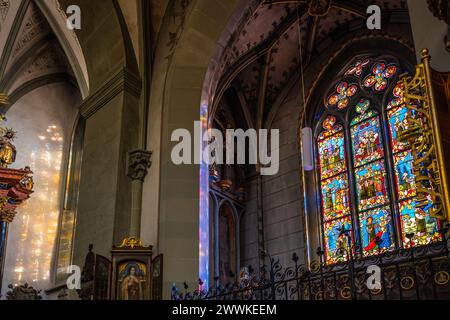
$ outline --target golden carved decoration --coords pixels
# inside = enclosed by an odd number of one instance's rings
[[[441,272],[436,273],[434,279],[436,284],[441,285],[446,285],[450,280],[450,276],[448,272],[444,271],[439,271]]]
[[[11,223],[12,223],[15,217],[16,213],[15,211],[11,210],[3,210],[1,211],[0,212],[0,222]]]
[[[377,289],[372,289],[370,290],[371,294],[376,295],[380,294],[382,290],[381,288]]]
[[[350,299],[351,297],[351,288],[349,287],[345,287],[341,289],[340,293],[342,297],[342,298],[346,299]]]
[[[433,205],[430,209],[430,216],[436,218],[443,220],[449,219],[448,213],[450,208],[449,187],[445,170],[444,153],[437,114],[437,110],[431,78],[430,56],[427,48],[422,51],[422,63],[416,66],[416,73],[413,79],[405,77],[402,80],[404,88],[404,102],[405,106],[410,112],[414,111],[420,114],[419,118],[408,117],[408,127],[403,133],[398,136],[400,140],[411,144],[412,148],[412,154],[414,158],[413,167],[417,189],[417,209],[421,210],[428,205],[431,201]]]
[[[403,290],[409,290],[413,288],[415,283],[414,279],[410,276],[406,276],[408,277],[403,277],[400,282],[400,285]]]
[[[8,201],[8,197],[4,197],[0,199],[0,222],[12,223],[15,217],[16,213],[15,211],[6,209]]]
[[[29,190],[33,190],[34,186],[34,181],[32,176],[25,176],[20,183],[22,186]]]
[[[125,248],[129,248],[133,249],[136,248],[140,248],[144,247],[142,242],[140,239],[133,237],[128,237],[130,238],[125,238],[122,242],[122,244],[117,248],[121,248],[121,249]]]
[[[8,103],[8,99],[6,94],[4,94],[0,93],[0,105],[5,104],[7,104]]]

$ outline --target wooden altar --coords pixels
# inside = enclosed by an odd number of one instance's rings
[[[9,224],[12,223],[16,215],[16,211],[17,207],[30,197],[34,186],[31,169],[27,167],[23,169],[15,169],[7,168],[15,161],[16,149],[12,143],[16,134],[12,129],[4,127],[0,127],[0,290],[1,290],[8,234]],[[0,94],[0,105],[7,103],[6,96]],[[6,121],[6,118],[0,114],[0,121]]]

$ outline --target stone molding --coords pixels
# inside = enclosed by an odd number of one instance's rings
[[[109,102],[122,92],[127,92],[137,98],[140,97],[142,86],[140,77],[126,68],[123,68],[113,76],[101,87],[94,93],[87,98],[80,106],[80,113],[86,120],[97,112]]]

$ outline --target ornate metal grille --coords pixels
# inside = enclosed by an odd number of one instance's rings
[[[367,259],[359,260],[352,259],[345,263],[332,266],[318,264],[308,269],[298,263],[299,259],[295,252],[292,257],[293,267],[283,268],[279,261],[267,255],[270,265],[263,268],[259,277],[253,274],[252,270],[242,271],[239,283],[231,284],[224,286],[217,284],[208,290],[198,290],[190,292],[186,282],[182,293],[175,285],[172,290],[172,300],[353,300],[425,300],[450,299],[450,262],[447,238],[443,242],[426,246],[409,249],[398,250]],[[379,266],[381,288],[370,290],[367,284],[371,275],[368,271],[369,266]]]

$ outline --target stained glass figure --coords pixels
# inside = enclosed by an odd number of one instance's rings
[[[399,138],[409,127],[408,117],[410,116],[410,113],[406,107],[401,106],[399,107],[395,107],[389,110],[388,111],[388,118],[391,136],[391,142],[392,152],[396,153],[410,148],[409,144],[407,143],[400,142]]]
[[[373,117],[368,120],[353,126],[351,129],[351,134],[354,158],[356,167],[360,166],[375,160],[382,158],[384,154],[380,135],[381,137],[380,125],[378,117]]]
[[[349,194],[347,174],[345,172],[344,174],[322,181],[322,202],[324,214],[324,220],[327,221],[345,216],[350,213],[349,198]]]
[[[377,63],[372,69],[373,74],[367,77],[364,81],[364,86],[368,88],[373,88],[376,92],[380,92],[386,89],[388,83],[388,79],[394,76],[397,72],[397,67],[394,65],[390,65],[386,67],[386,63]]]
[[[397,84],[393,91],[393,93],[394,99],[389,102],[388,107],[388,109],[401,105],[403,102],[404,104],[404,96],[403,98],[404,91],[404,87],[403,83],[398,83],[400,84]]]
[[[323,121],[323,131],[319,134],[318,141],[318,146],[320,173],[322,196],[322,213],[324,224],[324,228],[329,229],[328,235],[325,237],[326,249],[325,255],[327,260],[334,263],[345,260],[345,256],[337,251],[340,246],[344,245],[343,238],[336,233],[336,229],[339,224],[335,226],[336,221],[349,221],[351,225],[349,197],[349,191],[347,171],[347,166],[345,158],[344,133],[342,125],[336,125],[336,117],[330,116]]]
[[[329,137],[318,142],[319,147],[320,161],[321,174],[322,178],[328,178],[337,174],[344,172],[346,169],[345,159],[344,142],[344,136],[343,132],[339,132],[333,136]]]
[[[324,226],[325,251],[326,263],[329,264],[335,264],[335,263],[347,261],[349,253],[348,239],[342,231],[348,231],[351,235],[352,231],[351,222],[351,217],[349,216],[344,218],[333,220],[325,223]]]
[[[360,60],[356,61],[356,63],[346,71],[345,75],[352,75],[361,76],[362,72],[363,74],[364,69],[370,62],[370,60],[368,59],[363,59],[365,60]]]
[[[356,177],[358,205],[359,211],[362,211],[373,208],[380,205],[386,204],[388,201],[386,186],[386,177],[384,165],[381,160],[356,169],[355,173]]]
[[[431,200],[428,206],[421,208],[417,208],[415,199],[411,199],[400,202],[399,209],[401,218],[403,243],[406,248],[421,245],[426,245],[432,242],[440,241],[439,224],[437,220],[429,216],[428,211],[432,205]]]
[[[393,230],[391,214],[388,207],[383,207],[361,213],[359,218],[361,226],[362,250],[364,256],[369,256],[375,254],[382,253],[393,249],[395,245],[393,237]]]
[[[352,97],[356,94],[358,90],[357,85],[353,84],[350,85],[346,82],[342,82],[340,83],[339,83],[336,89],[337,93],[330,96],[328,100],[328,106],[331,107],[337,106],[337,110],[341,110],[345,109],[349,104],[351,96]]]
[[[398,197],[401,199],[412,197],[416,195],[415,177],[413,173],[413,168],[412,163],[414,159],[413,159],[411,151],[405,151],[394,155],[394,161],[396,177],[397,189]]]

